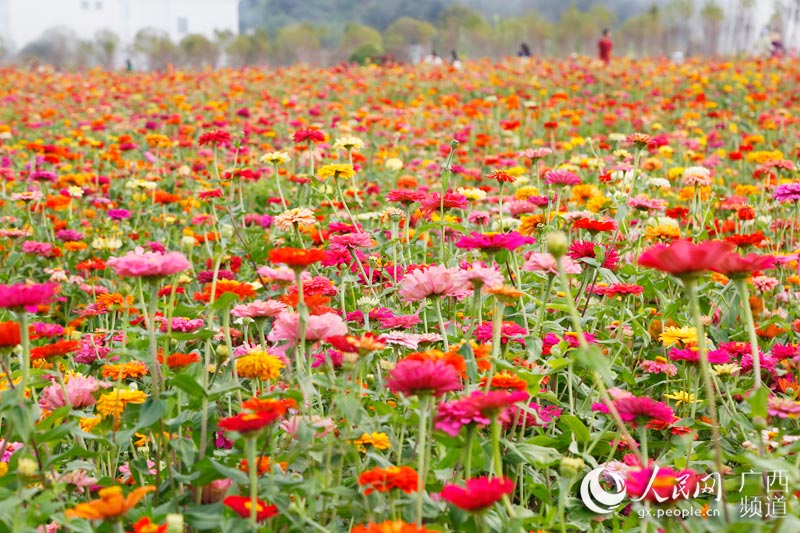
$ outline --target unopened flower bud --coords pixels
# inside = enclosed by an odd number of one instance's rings
[[[184,533],[184,520],[182,514],[168,514],[166,518],[167,533]]]
[[[546,241],[547,247],[547,251],[556,258],[559,258],[566,254],[569,246],[568,240],[566,234],[560,231],[549,233]]]
[[[559,471],[562,476],[574,477],[583,470],[585,464],[584,460],[580,458],[568,457],[563,457],[560,463]]]
[[[30,458],[21,458],[18,463],[17,467],[17,471],[20,477],[31,477],[35,476],[38,471],[38,466],[36,461]]]

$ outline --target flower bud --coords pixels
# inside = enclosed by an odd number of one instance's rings
[[[559,471],[562,476],[569,477],[574,477],[583,470],[585,463],[583,459],[571,457],[563,457],[560,463]]]
[[[547,251],[556,258],[559,258],[566,254],[569,246],[566,234],[560,231],[556,231],[548,234],[546,242],[547,246]]]
[[[167,533],[184,533],[184,520],[182,514],[168,514],[166,518]]]
[[[38,465],[36,461],[30,458],[21,458],[18,463],[17,467],[17,471],[20,477],[34,477],[38,471]]]

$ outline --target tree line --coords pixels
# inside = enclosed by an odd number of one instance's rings
[[[69,28],[53,28],[6,60],[44,62],[61,69],[86,68],[96,66],[111,69],[129,62],[136,69],[162,70],[168,67],[202,68],[223,66],[271,65],[278,66],[302,62],[314,65],[330,65],[346,61],[363,62],[390,59],[401,62],[416,62],[433,50],[446,57],[454,49],[461,57],[489,57],[495,59],[514,54],[522,42],[526,43],[534,56],[567,56],[571,54],[594,54],[598,37],[604,28],[612,28],[616,55],[648,56],[669,55],[677,51],[687,56],[748,53],[762,28],[755,28],[752,21],[757,4],[755,0],[736,0],[725,9],[718,1],[668,0],[621,20],[607,5],[594,2],[572,3],[553,20],[533,10],[514,16],[487,18],[479,10],[460,4],[441,6],[434,22],[402,15],[378,26],[356,21],[346,22],[342,27],[318,22],[294,22],[289,17],[270,31],[268,24],[239,33],[217,32],[212,37],[192,33],[175,42],[162,30],[147,28],[138,32],[132,43],[124,44],[111,30],[101,30],[91,39],[81,39]],[[785,34],[791,32],[790,22],[800,19],[800,0],[777,0],[772,25]]]

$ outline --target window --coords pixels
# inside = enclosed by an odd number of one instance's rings
[[[81,9],[84,10],[89,10],[90,6],[90,2],[87,0],[83,0],[81,3]]]
[[[184,17],[179,17],[177,20],[177,32],[183,34],[188,33],[189,29],[188,28],[188,18]]]
[[[95,9],[99,11],[103,9],[103,2],[101,1],[96,1],[95,4]]]

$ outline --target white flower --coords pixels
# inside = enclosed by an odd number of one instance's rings
[[[403,167],[403,161],[398,158],[388,158],[385,163],[385,167],[390,170],[395,171],[401,170]]]
[[[350,151],[363,149],[364,143],[360,138],[353,136],[345,136],[337,139],[334,143],[333,148],[336,149],[342,149]]]
[[[263,163],[276,164],[282,164],[291,161],[291,158],[288,153],[284,152],[267,152],[258,159]]]

